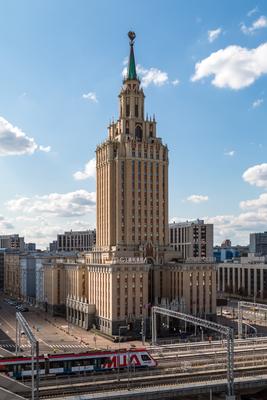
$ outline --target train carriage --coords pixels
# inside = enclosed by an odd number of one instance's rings
[[[118,368],[122,369],[130,367],[141,368],[155,367],[157,365],[155,361],[146,349],[131,349],[129,350],[123,349],[119,351],[106,351],[90,352],[75,354],[76,353],[66,354],[55,354],[41,355],[38,359],[40,375],[70,374],[91,372],[96,371],[104,371],[113,370]],[[32,358],[25,356],[26,357],[18,356],[20,357],[4,358],[0,359],[0,372],[5,373],[14,378],[19,379],[23,377],[31,376],[32,372]],[[35,358],[34,366],[36,374],[36,360]]]

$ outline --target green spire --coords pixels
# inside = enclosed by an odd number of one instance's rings
[[[136,36],[135,33],[130,31],[128,34],[128,36],[130,39],[130,52],[128,64],[127,79],[128,80],[136,80],[137,78],[135,62],[134,51],[133,47],[134,45],[134,40]]]

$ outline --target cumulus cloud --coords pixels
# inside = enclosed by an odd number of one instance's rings
[[[223,215],[212,217],[206,217],[206,222],[214,223],[214,230],[217,242],[226,238],[229,237],[237,243],[241,243],[245,244],[249,242],[249,233],[266,230],[267,216],[267,193],[262,193],[257,198],[241,201],[239,205],[241,212],[237,215]],[[267,187],[267,164],[260,164],[252,167],[246,170],[243,175],[243,179],[250,184],[260,187]]]
[[[168,76],[167,72],[162,71],[159,69],[152,67],[148,69],[146,69],[139,65],[137,65],[137,72],[140,76],[141,78],[141,82],[143,87],[147,87],[152,84],[156,86],[161,86],[167,83],[168,83]]]
[[[249,49],[234,45],[229,46],[224,49],[221,49],[213,53],[208,57],[195,64],[195,73],[191,79],[194,82],[210,76],[215,76],[212,80],[213,85],[220,88],[229,88],[237,90],[247,87],[254,83],[260,76],[267,73],[267,42],[254,49]]]
[[[218,28],[214,30],[209,30],[208,33],[208,39],[210,43],[211,43],[216,40],[219,36],[221,34],[222,30],[221,28]]]
[[[88,92],[87,94],[83,94],[82,97],[82,98],[93,102],[98,103],[98,100],[95,92]]]
[[[0,156],[20,155],[27,154],[32,154],[38,149],[38,145],[35,143],[34,139],[28,136],[19,128],[13,125],[4,118],[0,116]]]
[[[141,80],[141,83],[143,87],[148,87],[149,85],[162,86],[168,83],[169,83],[169,78],[167,72],[161,71],[160,69],[153,67],[149,68],[145,68],[139,64],[136,67],[136,69],[137,73]],[[124,77],[127,76],[127,67],[126,65],[123,69],[122,74]],[[178,79],[177,79],[172,82],[177,82],[173,84],[176,85],[179,83]],[[123,65],[127,64],[127,58],[125,64],[125,59],[123,63]]]
[[[215,242],[219,243],[226,238],[231,238],[232,242],[239,244],[247,244],[249,241],[249,234],[252,232],[261,231],[266,229],[267,212],[267,208],[260,208],[256,210],[250,210],[246,212],[242,212],[237,215],[222,215],[211,217],[204,217],[206,223],[213,223],[214,225]]]
[[[40,145],[39,148],[40,151],[47,153],[51,151],[51,146],[46,146]]]
[[[5,218],[4,217],[0,215],[0,230],[2,231],[11,230],[9,229],[14,229],[14,225]]]
[[[77,191],[61,194],[57,193],[53,193],[41,196],[37,195],[32,197],[20,197],[10,200],[6,203],[8,209],[14,212],[22,212],[27,214],[38,213],[36,214],[52,215],[62,217],[67,217],[80,216],[94,211],[95,208],[96,196],[95,192],[89,192],[85,190],[77,190]]]
[[[243,174],[242,176],[244,180],[245,181],[252,185],[254,185],[258,187],[266,187],[267,189],[267,163],[263,163],[251,167],[246,170]]]
[[[229,150],[231,151],[226,151],[224,154],[224,155],[232,157],[235,155],[235,150]]]
[[[78,171],[73,174],[74,179],[79,180],[84,180],[90,178],[95,178],[96,174],[96,160],[97,159],[93,158],[86,163],[83,170],[82,171]]]
[[[186,200],[193,203],[199,203],[204,202],[209,200],[208,196],[202,195],[198,195],[195,194],[188,196]]]
[[[241,25],[241,31],[245,34],[252,34],[256,31],[263,28],[267,28],[267,17],[265,16],[260,16],[257,20],[253,22],[251,26],[247,27],[243,22]]]
[[[228,237],[232,239],[237,243],[248,243],[249,239],[249,234],[252,232],[259,232],[266,229],[267,219],[267,194],[266,192],[259,195],[257,198],[241,201],[239,205],[241,212],[236,215],[222,215],[211,217],[204,217],[206,222],[213,223],[216,240],[218,242]],[[244,172],[243,177],[244,180],[252,185],[267,188],[267,163],[263,163],[249,168]]]
[[[240,207],[243,209],[254,209],[258,210],[260,208],[266,208],[266,214],[267,212],[267,193],[262,193],[264,194],[259,195],[259,197],[255,199],[243,201],[240,202]],[[266,224],[266,221],[265,222]]]
[[[262,105],[263,101],[263,99],[259,99],[255,100],[252,104],[252,107],[255,108],[256,108]]]

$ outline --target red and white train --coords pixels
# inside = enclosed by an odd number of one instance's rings
[[[125,349],[118,351],[99,351],[74,354],[56,354],[40,355],[38,359],[39,365],[39,375],[60,374],[70,374],[83,372],[102,371],[117,369],[119,363],[119,368],[122,369],[130,367],[139,368],[149,368],[154,367],[158,364],[156,362],[146,349],[132,349],[126,350]],[[20,357],[0,358],[0,373],[5,373],[11,377],[18,379],[24,377],[31,376],[32,366],[32,361],[30,357],[18,356]],[[34,367],[36,370],[36,360],[35,358]]]

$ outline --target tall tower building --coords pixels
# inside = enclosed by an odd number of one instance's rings
[[[155,117],[151,118],[145,117],[145,96],[136,69],[134,51],[135,32],[129,32],[130,50],[127,72],[119,96],[119,118],[108,126],[108,138],[96,148],[97,218],[96,245],[93,250],[85,255],[85,262],[69,263],[65,266],[66,282],[64,290],[66,291],[66,311],[68,320],[87,329],[93,326],[105,333],[113,335],[123,334],[126,325],[131,327],[129,335],[136,336],[148,326],[150,306],[154,304],[173,305],[178,309],[200,315],[207,315],[213,313],[216,307],[215,297],[216,293],[212,288],[215,284],[215,267],[202,263],[186,264],[178,263],[179,253],[169,246],[168,217],[168,148],[157,135]]]
[[[158,261],[162,259],[168,243],[168,149],[157,136],[155,117],[151,118],[145,117],[145,96],[136,72],[134,52],[134,42],[135,36],[134,32],[129,32],[130,44],[130,51],[127,74],[124,80],[119,96],[119,118],[116,122],[112,122],[108,128],[108,138],[96,149],[97,189],[97,238],[96,245],[99,250],[105,250],[112,252],[112,256],[123,256],[134,257],[138,256],[147,257],[152,257],[153,261]]]
[[[168,245],[168,149],[157,136],[155,117],[145,117],[145,96],[137,75],[134,52],[135,32],[129,32],[130,48],[127,72],[119,96],[119,118],[108,126],[108,138],[96,148],[97,222],[96,245],[93,251],[85,257],[88,270],[88,290],[89,304],[95,304],[95,321],[98,328],[108,333],[118,332],[118,327],[130,321],[135,325],[136,331],[140,333],[140,324],[148,315],[149,304],[153,303],[155,298],[155,280],[154,273],[156,266],[161,265],[174,253]]]

